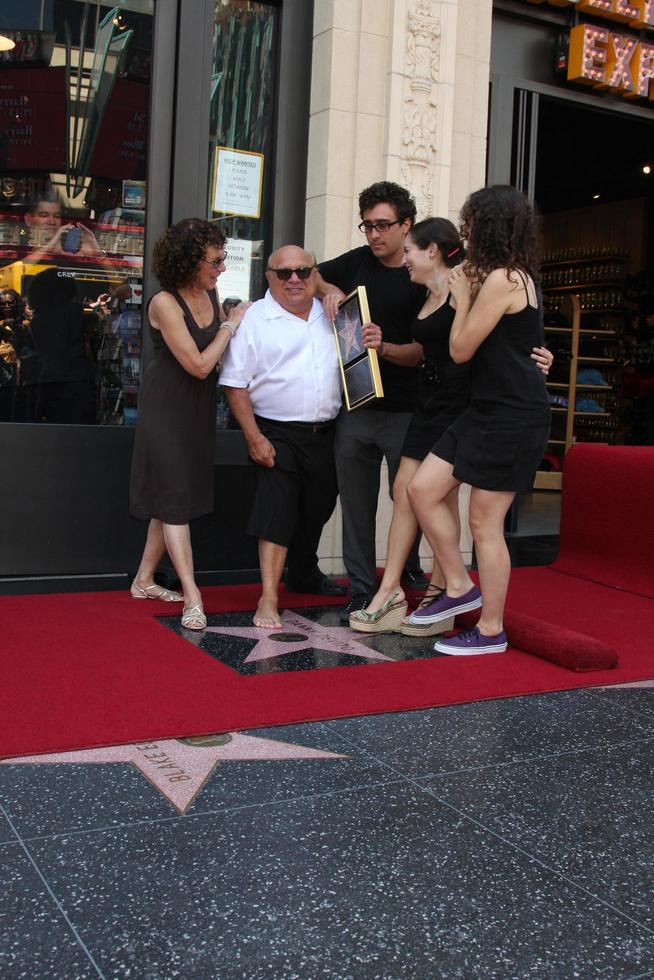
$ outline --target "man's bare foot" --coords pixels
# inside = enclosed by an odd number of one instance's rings
[[[274,630],[278,630],[282,628],[282,624],[276,602],[272,600],[261,598],[254,615],[253,622],[256,627]]]
[[[399,584],[388,588],[381,586],[371,601],[365,608],[366,613],[373,613],[380,609],[389,598],[395,594],[397,595],[396,601],[401,602],[405,600],[405,595]]]

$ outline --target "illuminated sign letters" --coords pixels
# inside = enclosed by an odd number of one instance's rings
[[[640,97],[654,102],[654,43],[643,42],[636,36],[622,33],[607,27],[582,22],[570,30],[567,80],[620,92],[625,97]],[[654,0],[547,0],[552,6],[569,7],[638,29],[654,28]],[[541,4],[545,0],[527,0],[534,4]]]

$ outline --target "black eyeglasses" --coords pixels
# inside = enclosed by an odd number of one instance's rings
[[[276,268],[268,267],[267,271],[274,273],[277,277],[283,281],[289,281],[294,272],[300,280],[305,280],[309,278],[312,272],[317,267],[314,265],[310,267],[288,268]]]
[[[211,260],[201,259],[200,261],[206,264],[215,269],[219,269],[226,259],[227,255],[226,254],[220,259]]]
[[[383,233],[387,232],[392,226],[402,223],[398,220],[393,221],[381,220],[376,222],[363,221],[358,225],[358,229],[362,232],[366,234],[376,231]]]

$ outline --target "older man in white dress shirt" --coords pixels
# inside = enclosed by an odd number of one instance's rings
[[[275,630],[282,627],[278,607],[278,591],[289,547],[294,539],[301,541],[304,553],[315,554],[324,524],[331,514],[336,496],[336,477],[333,448],[334,422],[341,404],[341,384],[332,327],[315,295],[317,286],[315,257],[297,245],[287,245],[272,253],[265,273],[269,286],[266,296],[249,307],[225,357],[220,377],[230,407],[244,434],[252,460],[256,465],[256,492],[247,532],[259,538],[259,555],[263,589],[254,618],[254,625]]]

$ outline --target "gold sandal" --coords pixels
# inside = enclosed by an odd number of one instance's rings
[[[376,633],[397,632],[408,610],[408,604],[406,599],[398,600],[398,597],[402,594],[401,590],[396,590],[383,604],[376,612],[369,612],[364,609],[351,613],[350,618],[350,628],[356,631],[368,633]]]
[[[167,589],[161,586],[155,584],[144,589],[133,582],[130,591],[131,597],[135,599],[154,599],[166,602],[183,602],[183,595],[176,591]]]
[[[204,630],[207,625],[207,619],[204,613],[202,605],[199,603],[191,607],[184,607],[181,619],[181,624],[183,628],[197,631]]]

